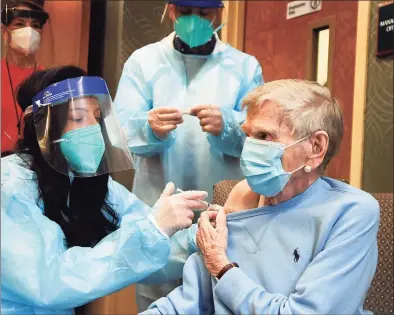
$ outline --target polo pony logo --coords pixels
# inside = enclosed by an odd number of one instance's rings
[[[294,259],[293,259],[295,263],[298,263],[300,256],[298,248],[298,246],[294,251],[293,253]]]

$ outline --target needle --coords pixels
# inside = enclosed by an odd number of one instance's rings
[[[209,208],[210,206],[211,208],[211,204],[203,200],[197,200],[199,201]],[[179,193],[183,193],[184,191],[178,188],[177,188],[176,192]]]

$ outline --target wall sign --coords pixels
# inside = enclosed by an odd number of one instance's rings
[[[394,55],[394,1],[390,1],[388,2],[384,2],[379,5],[378,13],[377,48],[377,56],[381,57],[385,56]]]
[[[288,3],[287,6],[287,20],[301,16],[319,11],[322,9],[322,0],[296,0],[298,1],[293,1]]]

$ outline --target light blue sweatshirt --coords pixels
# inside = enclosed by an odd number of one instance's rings
[[[144,314],[333,314],[365,314],[363,307],[364,299],[375,272],[378,257],[377,242],[377,235],[379,224],[379,204],[371,195],[338,181],[324,177],[317,180],[308,190],[286,202],[280,204],[227,215],[227,223],[229,231],[229,240],[227,253],[230,260],[239,264],[240,268],[232,268],[218,281],[207,272],[201,254],[194,254],[186,262],[183,273],[183,286],[178,287],[167,296],[156,301]]]

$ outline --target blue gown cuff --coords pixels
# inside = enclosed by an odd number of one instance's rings
[[[175,141],[175,131],[171,131],[168,136],[164,139],[157,137],[150,126],[148,122],[146,122],[143,128],[143,133],[146,134],[148,141],[150,144],[164,143],[166,148],[170,147]]]
[[[234,152],[237,146],[242,140],[244,135],[240,127],[240,123],[237,120],[234,114],[234,110],[230,108],[221,108],[222,117],[223,121],[223,129],[220,135],[216,136],[210,135],[209,133],[207,137],[210,144],[217,149],[225,153]]]
[[[165,238],[169,240],[170,239],[168,235],[163,231],[157,223],[152,214],[149,214],[148,217],[147,217],[156,228]]]

